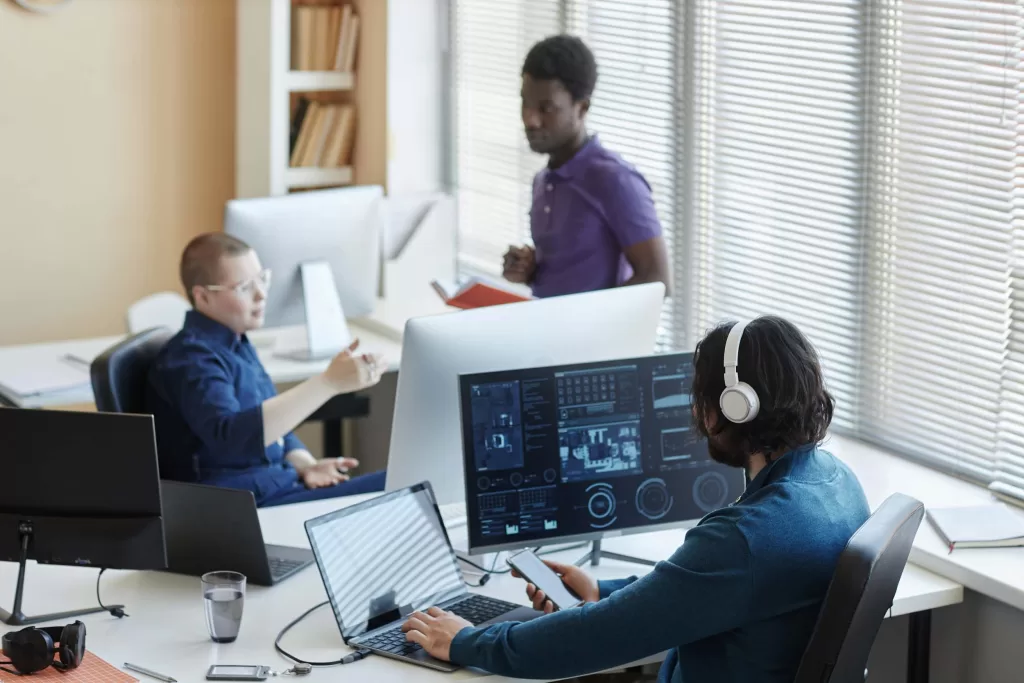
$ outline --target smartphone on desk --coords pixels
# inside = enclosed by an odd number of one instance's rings
[[[568,609],[583,604],[583,600],[568,588],[558,575],[530,550],[524,550],[509,557],[507,563],[529,582],[545,593],[547,597],[553,604],[556,610]]]

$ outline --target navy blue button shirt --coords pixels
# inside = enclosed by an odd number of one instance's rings
[[[870,515],[868,505],[858,480],[845,464],[821,449],[810,447],[788,453],[760,471],[737,502],[705,516],[686,536],[682,546],[644,577],[599,582],[601,601],[524,622],[461,630],[450,645],[451,661],[516,678],[564,678],[621,665],[670,649],[658,680],[664,683],[791,683],[810,638],[839,557],[852,535]]]
[[[186,315],[184,327],[160,352],[150,372],[147,393],[148,406],[155,418],[161,474],[163,478],[251,490],[259,503],[278,491],[294,484],[298,479],[297,473],[283,458],[288,453],[306,446],[292,433],[265,448],[261,403],[277,394],[273,383],[265,371],[254,348],[245,335],[237,335],[225,326],[194,310]]]

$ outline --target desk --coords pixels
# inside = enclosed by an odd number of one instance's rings
[[[323,371],[329,365],[327,360],[305,362],[279,357],[274,351],[297,349],[305,347],[304,326],[291,326],[254,331],[249,335],[267,372],[276,385],[299,382]],[[25,345],[0,347],[0,368],[16,366],[39,366],[68,355],[90,360],[106,349],[124,339],[125,335],[61,341]],[[392,370],[397,369],[401,356],[401,331],[387,329],[370,321],[349,321],[351,334],[361,341],[360,350],[382,354]],[[21,406],[31,408],[48,408],[93,403],[94,399],[87,375],[83,369],[86,381],[80,386],[71,389],[24,397],[13,397]]]
[[[88,648],[117,667],[129,661],[174,677],[182,683],[200,683],[209,664],[267,664],[283,670],[287,662],[273,651],[274,638],[284,625],[326,597],[317,568],[311,566],[273,588],[248,587],[240,638],[233,644],[216,645],[207,638],[199,578],[159,572],[109,572],[103,577],[102,594],[105,602],[125,604],[129,617],[120,621],[105,615],[86,616]],[[25,610],[32,614],[94,605],[96,570],[32,565],[26,575]],[[379,657],[371,657],[349,666],[315,671],[310,680],[347,680],[383,683],[439,683],[485,679],[481,673],[465,670],[447,675]],[[913,565],[908,565],[899,586],[891,613],[891,617],[958,603],[962,600],[962,586]],[[266,542],[308,547],[302,522],[375,494],[259,510]],[[330,609],[323,607],[294,628],[283,644],[286,649],[308,660],[335,660],[348,651],[342,642]],[[675,530],[607,540],[605,545],[611,550],[651,558],[667,557],[682,540],[685,531]],[[481,593],[525,604],[523,583],[507,574],[493,577]],[[643,567],[606,560],[593,571],[598,578],[614,578],[645,571]],[[0,604],[7,604],[12,596],[17,565],[0,562]],[[466,546],[466,527],[453,529],[452,542],[457,548]],[[574,560],[581,552],[577,548],[554,556],[564,560]],[[505,683],[509,678],[486,676],[487,682]],[[0,624],[0,631],[12,629]]]
[[[994,496],[985,488],[891,454],[872,446],[846,438],[833,437],[825,447],[849,464],[860,480],[873,510],[891,493],[899,491],[922,501],[926,507],[963,506],[994,503]],[[910,561],[963,586],[1020,610],[1024,610],[1024,548],[959,549],[951,553],[926,519],[920,527],[911,552]],[[920,611],[910,617],[910,638],[924,645],[928,642],[931,626],[929,611]],[[916,666],[927,668],[927,659],[923,655]]]
[[[929,507],[981,505],[997,502],[992,493],[983,487],[885,452],[869,445],[836,436],[826,447],[849,464],[861,481],[871,505],[875,508],[890,492],[899,491],[916,498]],[[975,549],[959,549],[951,553],[927,520],[921,524],[911,555],[911,561],[991,598],[1024,611],[1024,547]]]
[[[303,325],[254,331],[249,335],[269,376],[275,384],[287,384],[303,381],[325,370],[329,361],[299,361],[277,356],[277,351],[305,348],[305,330]],[[43,366],[67,355],[90,360],[123,339],[124,335],[18,346],[0,347],[0,369],[7,367]],[[360,339],[360,351],[382,354],[390,370],[397,370],[401,355],[401,334],[368,320],[362,323],[350,321],[350,330],[353,336]],[[318,411],[324,428],[324,454],[333,457],[342,456],[341,417],[365,414],[367,399],[350,396],[340,396],[329,405],[336,410],[326,417],[323,411]],[[28,408],[52,408],[94,403],[91,385],[87,381],[79,387],[25,397],[12,397],[18,405]],[[88,373],[83,369],[83,377],[88,380]]]

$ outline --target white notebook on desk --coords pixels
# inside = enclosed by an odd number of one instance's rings
[[[956,548],[987,548],[1024,546],[1024,515],[1009,509],[1000,503],[979,506],[928,508],[926,514],[932,526],[949,548],[950,552]]]
[[[43,363],[21,364],[11,364],[0,367],[0,390],[16,399],[35,396],[42,394],[67,390],[89,385],[90,379],[88,367],[81,364],[68,361],[55,356],[53,359]]]

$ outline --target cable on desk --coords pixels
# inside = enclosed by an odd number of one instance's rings
[[[306,664],[311,666],[320,667],[333,666],[347,664],[360,660],[371,654],[370,650],[362,649],[358,649],[354,652],[345,656],[338,660],[323,662],[316,662],[303,660],[288,652],[280,645],[281,641],[288,631],[304,619],[315,611],[329,604],[326,600],[309,609],[291,622],[282,629],[277,636],[274,643],[275,650],[288,659],[298,664]]]
[[[476,569],[486,577],[490,575],[501,575],[511,573],[511,568],[500,569],[496,569],[497,561],[502,552],[498,551],[495,555],[491,568],[489,569],[457,553],[456,554],[458,560]],[[535,554],[542,556],[588,547],[591,544],[587,542],[581,542],[564,546],[552,547],[542,551],[542,546],[538,546],[532,549]],[[481,583],[473,587],[480,587],[487,582],[482,577]]]
[[[96,586],[96,596],[99,607],[103,610],[109,612],[113,617],[122,618],[126,616],[131,616],[126,613],[122,607],[117,607],[109,608],[104,605],[101,598],[100,589],[100,581],[102,576],[106,570],[106,568],[101,568],[97,577]]]

